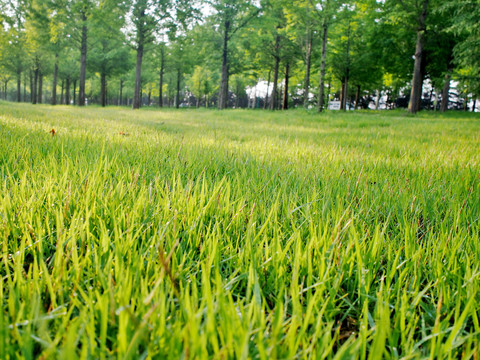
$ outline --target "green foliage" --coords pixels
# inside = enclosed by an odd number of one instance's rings
[[[205,98],[205,106],[209,105],[208,104],[208,99],[218,91],[218,83],[219,77],[217,73],[211,72],[208,68],[200,66],[195,66],[194,70],[192,74],[187,81],[187,85],[192,94],[197,98],[197,105],[199,105],[199,101],[203,98]]]
[[[253,111],[131,111],[118,108],[105,109],[40,106],[0,103],[0,237],[2,244],[0,295],[0,358],[318,358],[401,359],[475,358],[479,348],[480,251],[479,118],[473,114],[405,116],[402,112],[345,114],[328,112],[321,116],[301,110],[282,114]]]
[[[91,36],[94,40],[91,40],[92,47],[89,53],[89,60],[88,64],[92,71],[101,73],[110,76],[118,76],[127,72],[132,66],[132,61],[129,47],[125,46],[125,39],[123,35],[122,30],[125,24],[125,18],[127,10],[123,1],[109,0],[103,0],[95,12],[92,19]]]
[[[451,32],[459,37],[459,41],[455,44],[454,51],[454,60],[461,68],[459,72],[460,80],[467,85],[467,92],[473,93],[476,97],[480,92],[480,26],[478,20],[480,16],[480,8],[478,0],[468,0],[463,2],[451,1],[446,1],[443,5],[442,10],[446,13],[453,17],[450,28]]]
[[[343,79],[348,79],[350,94],[359,86],[367,96],[384,89],[393,98],[401,94],[408,94],[411,85],[416,39],[423,2],[414,0],[292,0],[241,0],[96,0],[0,0],[0,77],[4,80],[17,79],[17,91],[22,87],[29,88],[29,76],[43,80],[43,87],[62,80],[78,78],[82,32],[85,25],[87,78],[93,83],[92,93],[98,93],[97,78],[101,73],[110,80],[124,79],[125,94],[131,94],[136,85],[138,94],[142,89],[152,93],[158,92],[160,64],[164,65],[165,87],[169,81],[176,89],[175,78],[180,78],[182,90],[196,67],[204,68],[205,76],[220,74],[217,85],[210,87],[209,97],[216,101],[213,90],[223,93],[218,98],[225,108],[233,99],[229,79],[231,75],[255,81],[267,81],[279,66],[277,83],[282,84],[285,79],[284,70],[289,63],[290,92],[308,106],[314,106],[313,88],[319,84],[322,61],[322,44],[324,29],[328,29],[326,73],[322,81],[332,84],[332,92],[336,93]],[[477,98],[480,85],[480,40],[478,0],[455,1],[429,0],[425,28],[421,78],[428,79],[438,92],[450,77],[461,83],[462,90],[468,97]],[[138,50],[140,79],[133,78],[136,73],[132,48]],[[43,95],[47,99],[53,92],[46,91]],[[158,61],[161,48],[163,61]],[[311,96],[302,96],[308,90]]]

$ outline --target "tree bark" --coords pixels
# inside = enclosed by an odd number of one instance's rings
[[[135,89],[133,103],[133,109],[139,109],[141,105],[141,71],[143,56],[143,40],[140,41],[142,41],[142,42],[138,44],[137,51],[136,73],[135,84]]]
[[[85,86],[86,78],[86,70],[87,48],[87,38],[86,11],[85,8],[82,12],[82,19],[83,23],[81,35],[81,54],[80,69],[79,92],[78,106],[85,106],[86,104]]]
[[[38,96],[37,103],[40,104],[42,103],[43,95],[43,75],[40,70],[39,72],[38,79],[39,77],[38,86]]]
[[[29,72],[30,88],[30,96],[29,101],[33,103],[34,96],[34,73],[32,73],[32,69],[31,68]]]
[[[341,84],[340,101],[340,110],[344,110],[346,108],[344,108],[345,90],[345,79],[342,79]]]
[[[55,54],[55,60],[53,76],[52,93],[52,98],[51,103],[52,105],[56,105],[57,103],[57,89],[58,69],[58,54]]]
[[[322,54],[321,52],[321,67],[320,76],[319,89],[318,104],[317,108],[319,112],[322,112],[324,107],[324,91],[325,85],[326,63],[326,54],[327,56],[326,50],[327,44],[328,26],[325,22],[323,25]]]
[[[450,82],[451,74],[450,69],[445,76],[444,85],[443,89],[442,90],[442,97],[441,101],[440,110],[441,112],[445,112],[448,108],[449,98]]]
[[[24,102],[28,101],[26,100],[27,98],[26,94],[27,80],[27,74],[28,73],[24,72],[23,90],[23,100]]]
[[[37,104],[37,87],[39,71],[38,68],[35,68],[34,71],[34,76],[32,93],[31,98],[32,96],[32,104]]]
[[[313,40],[312,39],[312,33],[309,28],[307,31],[306,52],[305,63],[306,61],[306,68],[304,84],[304,88],[303,107],[308,108],[309,99],[310,81],[311,64],[312,44]]]
[[[270,110],[275,110],[277,107],[277,91],[278,79],[280,60],[280,56],[278,55],[280,44],[280,36],[278,35],[276,36],[275,45],[275,60],[274,73],[273,86],[270,104]]]
[[[221,81],[219,95],[218,109],[224,109],[228,107],[228,90],[229,84],[228,51],[228,47],[229,35],[231,24],[227,18],[224,23],[223,49],[222,54],[222,60]]]
[[[101,95],[100,93],[101,101],[101,106],[104,107],[106,106],[106,75],[105,73],[101,73]]]
[[[354,109],[357,110],[359,102],[360,96],[360,92],[361,88],[360,85],[357,85],[357,89],[355,99],[355,105]]]
[[[123,79],[121,79],[120,82],[120,87],[119,100],[119,104],[120,106],[123,105]]]
[[[61,84],[61,89],[60,104],[65,104],[64,89],[65,91],[65,82],[63,78]]]
[[[277,107],[277,102],[278,92],[277,88],[278,78],[279,67],[280,59],[279,57],[276,57],[275,62],[272,92],[270,99],[270,110],[275,110]]]
[[[265,98],[263,109],[266,110],[269,103],[269,95],[268,95],[270,87],[271,74],[271,70],[270,69],[268,73],[267,88]]]
[[[418,20],[418,24],[416,46],[414,69],[413,73],[411,94],[409,106],[409,112],[413,114],[417,113],[420,109],[420,104],[422,92],[423,83],[422,70],[422,61],[424,56],[423,52],[424,44],[424,36],[426,29],[426,20],[428,4],[428,0],[423,0],[422,10]]]
[[[66,81],[65,96],[65,103],[66,105],[70,105],[70,77],[67,77]]]
[[[289,83],[290,69],[290,65],[288,61],[285,68],[285,85],[283,95],[283,110],[288,110],[288,103],[289,97],[288,93],[289,89]]]
[[[73,83],[73,105],[76,105],[76,80],[74,80]]]
[[[159,101],[158,103],[160,108],[164,107],[163,106],[163,83],[164,73],[165,63],[164,50],[162,46],[161,51],[161,58],[160,71],[159,90]]]
[[[180,88],[181,76],[181,72],[179,68],[177,71],[177,81],[176,88],[175,103],[175,107],[178,109],[180,106]]]
[[[349,82],[349,70],[347,67],[347,74],[345,78],[344,87],[343,105],[343,110],[348,110],[347,107],[348,98]]]
[[[17,102],[21,102],[21,70],[18,70],[17,75]]]
[[[476,104],[477,100],[475,97],[473,101],[472,112],[476,112]]]

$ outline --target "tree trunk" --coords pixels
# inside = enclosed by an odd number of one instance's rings
[[[65,82],[62,78],[61,87],[61,91],[60,104],[65,104],[64,92],[65,88]]]
[[[347,67],[347,74],[345,78],[344,87],[343,105],[343,110],[349,110],[347,109],[348,95],[349,75],[349,70]]]
[[[306,54],[305,60],[306,64],[306,68],[304,84],[304,88],[303,107],[308,108],[309,99],[310,79],[311,65],[312,43],[312,33],[309,28],[307,32],[306,50]]]
[[[38,75],[39,71],[38,68],[35,68],[34,72],[34,76],[32,94],[32,104],[37,104],[37,91]]]
[[[269,103],[269,93],[270,85],[271,75],[271,71],[270,69],[268,73],[267,88],[265,98],[263,109],[266,110]]]
[[[342,79],[341,85],[340,100],[340,110],[344,110],[346,108],[344,108],[345,90],[345,79]]]
[[[143,56],[143,40],[141,40],[142,41],[138,44],[137,51],[136,73],[135,84],[135,89],[133,103],[133,109],[139,109],[141,105],[141,71]],[[142,38],[143,39],[143,35]]]
[[[329,77],[327,88],[326,101],[327,107],[330,99],[331,89],[331,83],[332,79],[330,78]]]
[[[359,102],[360,96],[360,89],[361,89],[360,85],[357,85],[357,89],[355,99],[355,105],[354,109],[357,110]]]
[[[39,70],[38,92],[38,101],[37,99],[38,104],[40,104],[42,103],[43,95],[43,75]]]
[[[275,110],[277,107],[277,101],[278,93],[277,95],[278,89],[277,91],[278,76],[279,70],[280,58],[276,56],[275,61],[273,84],[272,93],[270,99],[270,110]]]
[[[55,60],[53,77],[52,92],[52,96],[51,103],[52,105],[56,105],[57,103],[57,98],[56,100],[57,94],[57,89],[58,69],[58,54],[55,54]]]
[[[377,90],[377,96],[375,106],[375,110],[378,110],[379,108],[380,101],[381,95],[381,91],[379,90]]]
[[[160,108],[163,107],[163,83],[164,73],[165,63],[164,50],[162,46],[161,51],[161,61],[160,72],[159,91],[159,101],[158,103]]]
[[[442,90],[442,97],[441,101],[440,110],[441,112],[445,112],[448,108],[449,98],[450,82],[451,74],[450,70],[445,74],[444,86]]]
[[[176,90],[175,103],[175,107],[178,109],[180,106],[180,88],[181,76],[181,72],[179,68],[177,71],[177,79]]]
[[[350,45],[351,37],[350,39],[351,29],[351,25],[349,21],[347,33],[348,41],[347,39],[346,55],[347,63],[344,82],[344,89],[343,100],[341,105],[341,109],[343,109],[344,111],[348,110],[347,108],[348,94],[349,76],[350,68]]]
[[[275,62],[274,73],[273,86],[270,104],[270,110],[275,110],[277,107],[277,89],[279,70],[280,60],[280,56],[278,55],[280,44],[280,36],[278,35],[276,36],[275,45]]]
[[[464,111],[467,112],[468,110],[468,95],[466,95],[464,99]]]
[[[67,77],[66,81],[65,96],[65,101],[66,105],[70,105],[70,77]]]
[[[83,23],[81,35],[81,58],[80,69],[79,92],[78,106],[85,106],[86,104],[85,86],[86,76],[86,68],[87,46],[87,30],[86,19],[87,21],[86,15],[85,8],[82,12],[82,19]]]
[[[18,70],[17,75],[17,102],[21,102],[21,70]]]
[[[29,101],[33,103],[34,93],[34,76],[32,72],[32,70],[31,68],[29,72],[30,88],[30,96]]]
[[[475,97],[473,101],[472,112],[475,112],[476,110],[476,104],[477,100]]]
[[[73,83],[73,105],[76,105],[76,80],[74,80]]]
[[[120,87],[119,100],[119,104],[120,106],[123,105],[123,79],[121,79],[120,82]]]
[[[28,73],[24,72],[23,90],[23,100],[24,102],[28,101],[25,99],[27,99],[26,94],[27,78],[27,74]]]
[[[285,70],[285,85],[283,95],[283,110],[288,110],[288,103],[289,97],[288,93],[289,89],[289,82],[290,70],[290,66],[289,62],[287,62]]]
[[[151,102],[151,90],[149,90],[147,99],[148,101],[147,106],[150,106]]]
[[[323,26],[322,52],[321,55],[321,66],[319,88],[318,105],[317,107],[319,112],[322,112],[324,107],[324,91],[325,85],[326,63],[326,54],[327,56],[326,49],[327,43],[328,27],[326,23],[324,23]]]
[[[106,106],[106,75],[105,73],[101,73],[101,91],[100,95],[101,99],[101,106],[104,107]]]
[[[424,56],[423,52],[424,42],[424,36],[426,28],[426,20],[428,4],[428,0],[423,0],[422,12],[421,13],[418,20],[418,25],[416,47],[414,68],[412,82],[412,87],[410,100],[409,107],[409,112],[413,114],[417,113],[420,109],[420,103],[421,99],[423,82],[422,71],[422,61]]]
[[[228,51],[228,46],[230,27],[231,25],[229,20],[225,20],[224,25],[223,49],[222,56],[221,82],[220,86],[218,108],[220,109],[224,109],[228,107],[228,90],[229,84]]]

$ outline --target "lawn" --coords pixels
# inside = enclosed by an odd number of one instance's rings
[[[478,114],[448,113],[421,113],[414,118],[403,112],[329,112],[325,114],[304,111],[274,112],[238,110],[174,110],[110,108],[32,105],[0,102],[0,238],[2,242],[0,296],[0,358],[70,358],[273,359],[311,358],[318,359],[414,359],[465,358],[478,359],[480,347],[480,121]]]

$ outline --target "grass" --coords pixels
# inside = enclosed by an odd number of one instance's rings
[[[470,114],[422,114],[412,118],[401,112],[315,114],[303,111],[277,112],[244,111],[142,110],[38,106],[0,102],[0,237],[2,241],[0,296],[0,358],[105,358],[330,359],[477,359],[480,348],[480,117]]]

